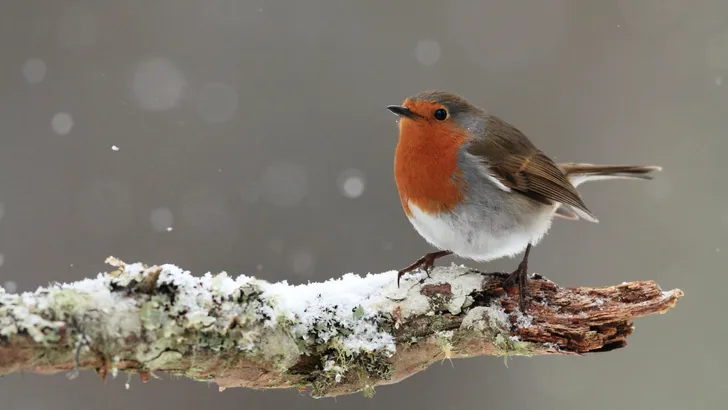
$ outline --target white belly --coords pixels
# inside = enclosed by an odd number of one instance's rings
[[[504,257],[512,257],[524,251],[528,244],[536,245],[548,231],[552,222],[553,213],[532,213],[528,215],[522,215],[517,219],[509,215],[495,213],[473,208],[462,208],[454,212],[431,215],[426,213],[410,202],[409,206],[411,213],[409,220],[420,235],[432,245],[443,250],[449,250],[461,257],[479,261],[488,261]]]

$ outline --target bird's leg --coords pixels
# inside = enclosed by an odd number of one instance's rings
[[[526,295],[526,286],[528,263],[528,259],[532,245],[529,243],[526,248],[523,259],[519,264],[516,270],[511,273],[503,282],[503,287],[506,288],[517,284],[519,293],[519,308],[524,314],[526,310],[526,303],[525,299]]]
[[[452,254],[452,251],[442,251],[432,252],[426,254],[412,264],[407,267],[398,271],[398,276],[397,280],[398,288],[400,283],[400,279],[403,275],[407,273],[415,270],[421,267],[424,269],[428,277],[430,277],[430,270],[434,267],[434,263],[436,259]]]

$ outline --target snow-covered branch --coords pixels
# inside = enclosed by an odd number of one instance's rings
[[[502,290],[502,275],[488,275],[461,266],[437,267],[428,279],[423,272],[406,276],[398,289],[395,271],[361,277],[350,273],[336,280],[295,286],[242,276],[233,278],[224,273],[195,277],[173,265],[145,266],[108,258],[115,270],[75,283],[54,285],[17,295],[0,290],[0,375],[21,371],[47,374],[66,370],[72,375],[78,369],[94,369],[104,378],[120,371],[138,373],[145,382],[156,370],[204,381],[213,381],[223,388],[242,386],[259,389],[298,387],[316,397],[341,395],[359,391],[372,395],[375,386],[395,383],[442,360],[482,355],[576,354],[611,350],[624,346],[634,318],[669,310],[683,294],[679,289],[664,292],[652,281],[626,283],[608,288],[563,288],[537,275],[529,283],[529,315],[519,314],[515,297]]]

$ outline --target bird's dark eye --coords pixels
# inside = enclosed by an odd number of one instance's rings
[[[434,118],[439,121],[442,121],[446,119],[447,117],[447,111],[444,109],[437,109],[434,113]]]

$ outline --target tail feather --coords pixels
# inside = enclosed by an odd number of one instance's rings
[[[654,172],[658,172],[663,169],[658,166],[620,165],[600,165],[581,163],[563,163],[558,165],[570,181],[575,187],[585,182],[592,181],[612,179],[636,179],[650,180],[654,177],[648,174]]]
[[[576,187],[585,182],[601,180],[616,179],[633,179],[650,180],[654,177],[649,173],[659,172],[663,169],[658,166],[618,165],[599,165],[584,163],[562,163],[557,165],[567,177],[574,187]],[[567,205],[561,205],[556,212],[556,216],[566,219],[572,220],[576,220],[580,219],[573,208]]]

